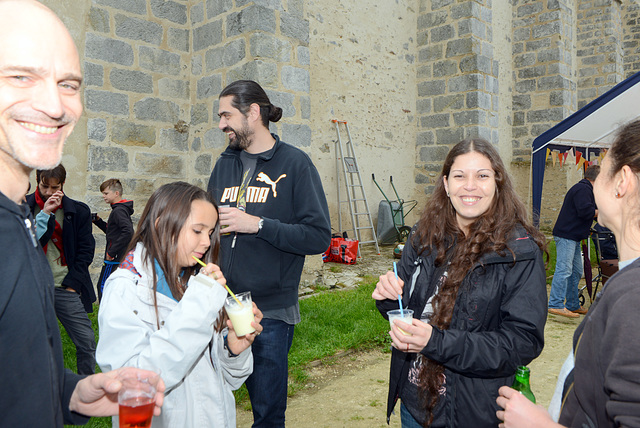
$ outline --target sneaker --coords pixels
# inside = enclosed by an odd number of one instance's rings
[[[569,311],[578,314],[583,315],[587,314],[588,310],[582,306],[580,306],[580,308],[575,310],[571,310]]]
[[[569,310],[563,307],[563,308],[559,309],[555,308],[548,308],[548,313],[556,315],[564,316],[570,318],[578,318],[580,315]]]

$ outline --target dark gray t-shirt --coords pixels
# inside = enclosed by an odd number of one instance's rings
[[[244,201],[244,197],[246,194],[246,190],[251,179],[255,175],[258,156],[265,155],[269,156],[274,149],[270,149],[269,151],[261,153],[253,154],[249,153],[244,150],[241,151],[240,156],[243,166],[243,181],[240,186],[238,194],[238,207],[246,208],[246,204]],[[263,317],[267,319],[278,320],[294,325],[300,322],[301,320],[298,300],[295,304],[285,308],[269,310],[262,310],[263,314]]]

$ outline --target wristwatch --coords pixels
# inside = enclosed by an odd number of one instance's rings
[[[264,221],[263,218],[260,218],[258,224],[258,231],[260,231],[262,229]]]

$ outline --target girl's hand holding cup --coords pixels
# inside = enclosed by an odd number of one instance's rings
[[[254,316],[254,321],[251,322],[251,326],[256,330],[251,333],[238,337],[233,327],[231,320],[227,320],[227,324],[229,331],[227,338],[229,350],[235,354],[239,354],[251,346],[256,337],[261,334],[263,327],[260,323],[263,317],[262,313],[258,308],[255,303],[252,302],[252,309]]]

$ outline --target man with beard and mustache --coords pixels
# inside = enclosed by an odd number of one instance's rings
[[[4,427],[63,427],[63,423],[74,424],[86,423],[88,416],[108,416],[118,414],[117,394],[123,384],[118,380],[128,373],[134,374],[140,370],[129,368],[87,376],[77,375],[64,368],[61,339],[54,307],[54,281],[45,255],[38,242],[33,219],[23,200],[29,186],[29,175],[34,168],[51,169],[60,163],[64,143],[82,114],[81,91],[82,76],[78,54],[72,38],[62,22],[51,10],[35,0],[0,0],[0,386],[0,425]],[[155,413],[159,414],[163,399],[164,383],[157,396]]]
[[[250,291],[254,301],[264,314],[262,334],[253,342],[254,370],[246,382],[252,406],[254,419],[253,427],[284,427],[288,379],[288,353],[292,343],[295,324],[300,321],[298,290],[305,255],[322,253],[330,244],[330,222],[327,204],[319,174],[306,153],[282,141],[269,131],[269,121],[277,122],[282,116],[282,109],[271,104],[263,88],[254,81],[243,80],[232,83],[223,90],[219,98],[219,128],[229,136],[229,146],[217,161],[210,178],[208,190],[220,206],[220,223],[222,227],[220,266],[234,292]]]

